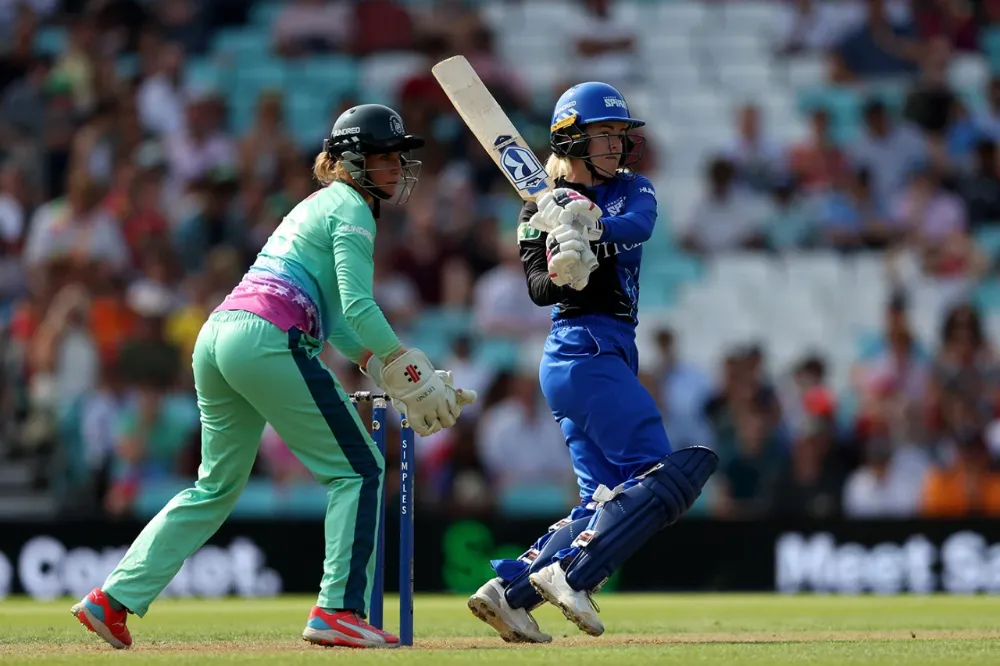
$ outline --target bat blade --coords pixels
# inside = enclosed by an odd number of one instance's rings
[[[464,56],[454,56],[438,63],[432,68],[432,72],[441,87],[467,126],[513,186],[524,200],[533,201],[544,192],[554,187],[553,181],[528,145]]]

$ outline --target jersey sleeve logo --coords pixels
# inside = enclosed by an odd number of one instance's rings
[[[372,233],[364,227],[352,224],[344,224],[342,227],[343,231],[347,233],[354,233],[359,234],[367,238],[369,241],[374,242]]]
[[[541,232],[526,222],[524,222],[519,224],[517,232],[518,242],[532,240],[538,240],[541,236]]]

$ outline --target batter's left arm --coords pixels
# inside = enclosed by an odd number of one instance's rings
[[[600,221],[605,229],[598,242],[633,244],[644,243],[651,238],[657,217],[657,202],[652,184],[646,179],[640,176],[633,181],[625,199],[625,211],[619,215],[602,217]]]

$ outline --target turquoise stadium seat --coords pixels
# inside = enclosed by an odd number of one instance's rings
[[[312,57],[297,61],[289,68],[287,81],[288,85],[300,90],[307,90],[328,106],[338,103],[346,97],[355,95],[358,84],[358,73],[357,62],[352,57],[339,55]]]
[[[218,32],[212,40],[212,51],[216,54],[234,58],[240,60],[245,57],[254,58],[269,52],[271,44],[269,31],[265,29],[243,28],[227,28]]]
[[[211,88],[228,92],[225,82],[225,75],[221,68],[217,66],[215,62],[208,58],[202,57],[196,57],[188,60],[185,66],[184,79],[187,86]]]
[[[994,74],[1000,74],[1000,28],[995,27],[982,30],[980,37],[980,42],[983,50],[990,64],[990,68]]]
[[[249,14],[250,21],[254,26],[262,28],[270,28],[285,8],[285,4],[281,2],[257,2],[252,7]]]
[[[975,233],[975,240],[982,250],[988,254],[994,262],[1000,259],[1000,222],[995,222],[995,226],[981,229]]]
[[[281,61],[268,60],[255,63],[251,66],[242,65],[236,70],[235,85],[235,92],[241,94],[249,90],[251,94],[258,95],[267,90],[281,91],[285,89],[287,78],[287,68]]]
[[[506,339],[485,339],[478,342],[474,347],[473,355],[477,362],[501,370],[513,370],[517,366],[519,354],[519,347],[516,343]]]
[[[330,106],[319,99],[312,91],[296,89],[286,96],[285,103],[285,114],[286,124],[293,138],[301,148],[318,148],[320,139],[329,131],[331,112]]]
[[[45,27],[38,31],[35,36],[34,45],[35,50],[40,53],[50,55],[59,54],[65,50],[68,40],[67,32],[65,28],[57,27]]]
[[[835,141],[841,143],[852,140],[856,135],[860,122],[862,100],[860,94],[853,90],[832,86],[820,86],[813,88],[808,88],[798,91],[798,106],[802,112],[807,113],[817,108],[822,108],[827,110],[831,118],[832,131]]]
[[[1000,280],[994,279],[985,281],[976,288],[975,295],[975,301],[978,307],[984,311],[1000,311]]]
[[[126,54],[118,56],[115,64],[116,76],[122,79],[132,79],[139,74],[139,64],[137,55]]]

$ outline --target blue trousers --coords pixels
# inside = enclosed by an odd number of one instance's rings
[[[542,600],[526,580],[528,567],[540,556],[539,566],[564,557],[570,552],[570,537],[564,534],[566,543],[548,543],[560,526],[578,520],[582,530],[597,507],[591,498],[600,484],[614,489],[618,485],[632,486],[635,476],[649,470],[672,451],[661,416],[654,400],[638,379],[638,356],[633,328],[608,317],[593,315],[555,322],[545,345],[539,373],[542,391],[565,437],[577,477],[581,501],[568,518],[554,525],[517,560],[495,560],[490,563],[507,586],[505,595],[513,608],[532,608]],[[547,547],[550,554],[547,558],[541,553]]]
[[[662,418],[655,401],[638,379],[638,358],[634,328],[609,317],[593,315],[555,322],[545,345],[539,373],[542,390],[555,418],[559,422],[571,454],[582,501],[586,504],[601,483],[612,488],[647,470],[672,451]]]

